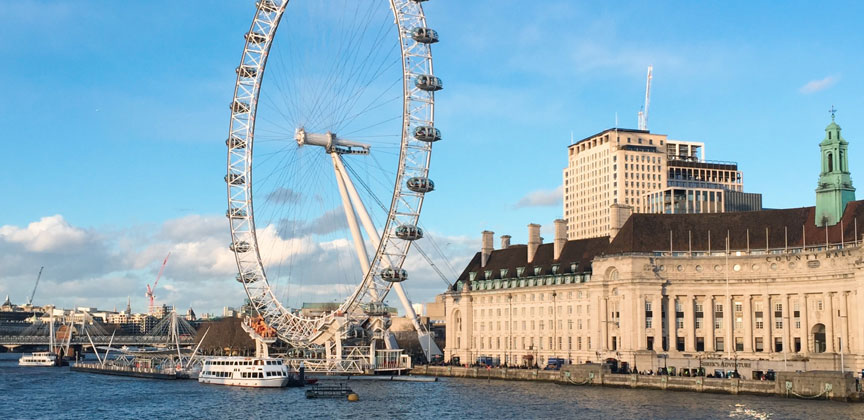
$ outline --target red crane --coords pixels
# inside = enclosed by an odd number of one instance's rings
[[[155,313],[155,306],[154,299],[155,301],[155,296],[153,292],[157,286],[158,282],[162,275],[165,267],[170,256],[170,251],[163,261],[155,281],[152,287],[148,284],[147,287],[147,291],[145,295],[149,300],[149,314],[152,315]]]

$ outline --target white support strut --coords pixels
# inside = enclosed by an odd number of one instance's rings
[[[340,157],[334,153],[333,161],[337,168],[337,173],[341,173],[343,178],[339,182],[347,187],[348,193],[360,218],[363,225],[375,248],[379,247],[379,240],[380,236],[371,219],[353,183],[347,173]],[[395,291],[400,301],[404,308],[406,315],[412,322],[418,333],[422,332],[417,316],[401,284],[402,283],[394,283],[392,287]],[[391,265],[387,259],[382,259],[382,264]]]

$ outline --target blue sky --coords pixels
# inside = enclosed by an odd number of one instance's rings
[[[441,237],[441,245],[457,271],[476,249],[480,230],[489,229],[523,243],[529,222],[543,223],[545,233],[561,212],[559,188],[571,132],[578,139],[614,126],[616,112],[621,127],[634,127],[643,98],[646,66],[655,66],[649,128],[675,139],[705,141],[708,159],[736,161],[744,172],[745,191],[762,193],[765,207],[781,208],[813,205],[819,149],[832,104],[849,143],[853,182],[864,169],[858,144],[864,143],[864,61],[860,53],[864,35],[858,28],[864,7],[857,2],[807,2],[735,1],[713,4],[698,2],[623,2],[432,0],[424,4],[430,26],[439,31],[442,41],[434,46],[435,71],[446,87],[436,98],[437,123],[446,138],[435,145],[431,172],[438,188],[424,205],[423,224]],[[48,288],[37,294],[47,301],[113,306],[132,294],[134,303],[143,304],[144,283],[152,279],[165,252],[176,249],[178,260],[166,270],[166,300],[215,312],[242,296],[232,279],[228,295],[200,292],[225,283],[230,266],[208,262],[202,243],[223,244],[229,242],[224,216],[225,136],[236,67],[252,14],[253,1],[178,2],[40,1],[0,0],[0,69],[6,99],[0,103],[6,175],[2,184],[7,197],[0,209],[0,293],[23,301],[40,265],[46,265]],[[421,278],[411,293],[417,301],[427,301],[444,286],[437,278]]]

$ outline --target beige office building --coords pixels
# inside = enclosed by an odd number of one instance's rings
[[[704,143],[668,139],[666,135],[639,130],[610,129],[574,143],[568,149],[568,167],[563,171],[564,216],[568,226],[568,239],[577,239],[612,235],[611,226],[621,224],[632,213],[703,213],[761,209],[761,197],[755,194],[734,196],[731,200],[727,199],[730,194],[743,192],[743,175],[734,162],[706,162]]]

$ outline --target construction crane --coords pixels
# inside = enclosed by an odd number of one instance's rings
[[[646,82],[645,102],[643,107],[638,114],[638,130],[648,130],[647,125],[650,100],[651,85],[653,76],[653,66],[648,66]]]
[[[34,288],[27,302],[27,306],[31,305],[35,295],[44,267],[45,266],[41,266],[35,283]]]
[[[155,310],[155,298],[154,291],[158,284],[158,282],[162,275],[165,267],[170,256],[170,251],[163,261],[155,281],[152,287],[148,284],[147,287],[147,291],[145,295],[149,300],[149,314],[154,316]]]

